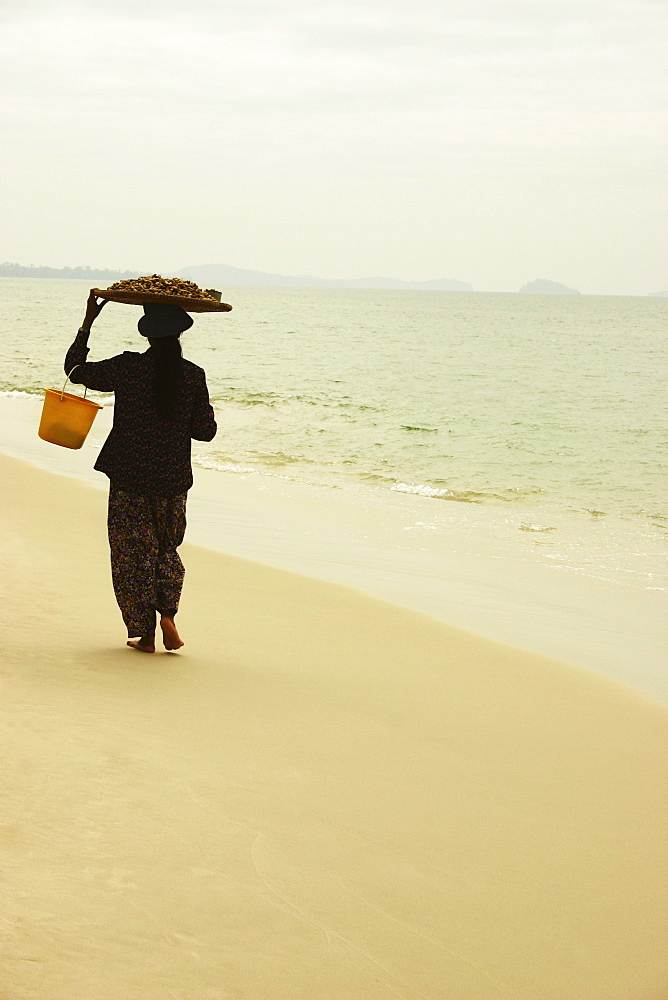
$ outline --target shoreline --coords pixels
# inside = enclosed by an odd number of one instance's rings
[[[397,605],[428,614],[442,622],[521,649],[552,656],[615,679],[664,702],[668,702],[668,678],[665,671],[665,650],[668,646],[668,593],[662,589],[650,590],[633,583],[597,579],[549,561],[557,543],[538,534],[499,535],[499,512],[402,493],[330,489],[269,476],[213,471],[195,466],[195,486],[190,493],[187,541],[223,553],[319,579],[348,586]],[[107,479],[93,470],[94,457],[107,432],[110,410],[101,413],[83,450],[72,453],[40,441],[35,435],[42,399],[27,400],[0,399],[0,450],[58,475],[70,475],[105,491]],[[567,524],[558,534],[568,539]]]
[[[120,995],[162,1000],[167,995],[199,1000],[225,995],[290,1000],[405,998],[471,995],[481,1000],[598,997],[638,1000],[662,996],[668,984],[665,910],[668,712],[644,695],[572,665],[493,642],[344,587],[185,544],[186,582],[179,624],[187,644],[178,654],[141,655],[127,648],[109,577],[104,493],[2,456],[0,564],[11,585],[2,606],[3,689],[0,735],[8,751],[2,847],[5,887],[3,986],[8,997],[113,1000]]]

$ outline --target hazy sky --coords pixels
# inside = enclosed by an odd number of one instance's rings
[[[587,292],[643,294],[668,287],[666,112],[668,0],[242,0],[73,0],[0,0],[2,161],[0,259],[24,263],[105,266],[160,270],[216,261],[266,271],[337,277],[382,275],[412,279],[456,277],[481,290],[513,290],[536,276],[561,281]]]

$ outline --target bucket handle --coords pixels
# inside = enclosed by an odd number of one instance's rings
[[[66,376],[66,379],[61,392],[60,399],[62,401],[64,397],[65,390],[67,383],[70,379],[70,377],[75,368],[80,367],[80,365],[75,365]],[[84,393],[83,398],[86,398],[87,387],[84,384]]]

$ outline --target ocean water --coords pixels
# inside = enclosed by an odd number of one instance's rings
[[[183,339],[184,355],[204,367],[221,430],[214,442],[195,446],[195,461],[207,468],[304,482],[332,489],[364,491],[381,502],[390,492],[430,499],[436,526],[446,504],[467,505],[474,524],[477,510],[492,512],[500,531],[528,532],[560,566],[602,577],[632,577],[651,590],[668,587],[668,412],[668,299],[647,298],[321,289],[228,288],[222,296],[235,307],[230,314],[200,315]],[[63,355],[83,317],[87,287],[80,281],[0,279],[0,312],[3,341],[0,393],[35,394],[61,380]],[[103,311],[90,338],[92,360],[144,345],[135,328],[141,308],[110,303]]]

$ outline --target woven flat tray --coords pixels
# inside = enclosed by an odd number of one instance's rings
[[[145,303],[172,304],[181,306],[186,312],[226,312],[232,310],[232,305],[212,299],[194,298],[184,296],[136,292],[136,293],[94,288],[92,290],[96,296],[112,301],[126,304],[141,305]]]

